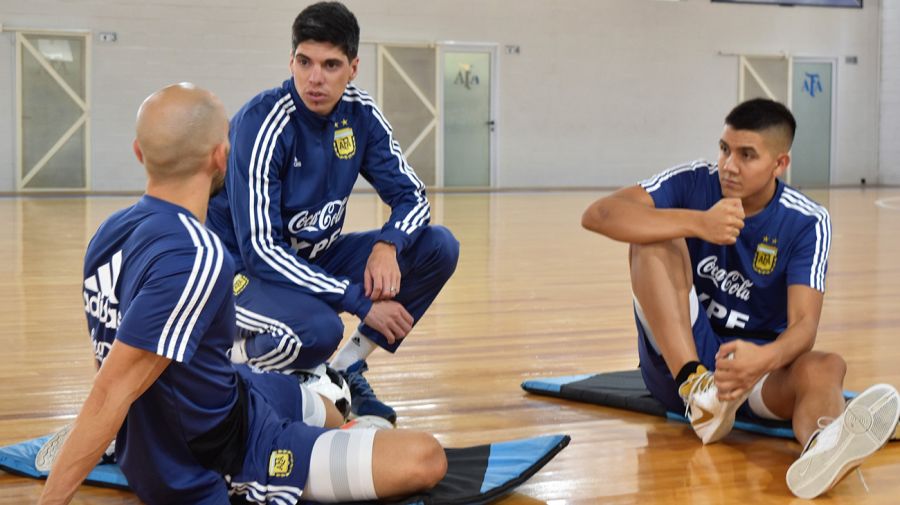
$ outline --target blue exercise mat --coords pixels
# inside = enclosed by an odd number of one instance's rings
[[[443,480],[434,488],[425,493],[394,502],[395,505],[476,505],[488,503],[510,492],[532,476],[569,444],[570,437],[566,435],[552,435],[495,443],[473,447],[445,449],[448,462],[448,471]],[[46,436],[0,448],[0,469],[14,474],[41,479],[46,478],[48,473],[39,471],[35,466],[35,457],[42,446],[51,436]],[[127,482],[117,464],[99,464],[86,479],[86,484],[128,489]]]
[[[35,457],[40,449],[52,435],[48,435],[0,448],[0,469],[15,474],[27,477],[42,479],[47,478],[48,472],[42,472],[35,467]],[[128,489],[128,483],[117,464],[98,464],[85,480],[86,483],[101,486]]]
[[[687,423],[684,413],[667,411],[663,404],[653,398],[645,386],[639,369],[632,370],[547,378],[524,381],[520,387],[531,393],[623,409],[666,418],[676,421]],[[738,416],[735,422],[735,428],[745,431],[768,436],[793,439],[794,435],[789,421],[772,421],[759,419],[748,419]],[[845,391],[844,396],[848,399],[855,397],[857,393]],[[897,440],[899,434],[895,433],[891,440]]]

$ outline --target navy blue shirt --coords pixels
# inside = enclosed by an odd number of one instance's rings
[[[231,283],[235,267],[219,240],[182,207],[145,195],[134,205],[115,213],[101,225],[87,248],[84,265],[84,304],[97,360],[101,365],[115,339],[132,346],[173,360],[152,386],[132,404],[117,438],[116,457],[132,488],[146,501],[173,503],[175,495],[182,503],[200,503],[210,498],[210,490],[225,491],[223,477],[198,465],[187,444],[223,421],[237,401],[237,377],[226,353],[235,338],[235,311]]]
[[[803,285],[824,292],[831,233],[830,217],[826,209],[778,179],[775,195],[762,211],[746,219],[736,244],[726,246],[709,243],[697,238],[687,238],[693,271],[693,282],[699,298],[703,304],[714,328],[721,334],[747,332],[751,334],[773,338],[787,328],[787,289],[789,285]],[[705,211],[723,199],[717,166],[704,161],[695,162],[674,167],[640,183],[652,198],[657,208],[678,208]]]

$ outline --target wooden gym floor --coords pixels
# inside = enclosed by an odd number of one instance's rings
[[[381,397],[397,408],[400,427],[431,431],[448,447],[556,433],[571,434],[573,443],[512,496],[500,501],[503,505],[617,503],[775,504],[802,503],[785,488],[784,472],[801,450],[797,443],[734,432],[721,443],[703,448],[688,426],[645,415],[528,395],[518,387],[524,379],[635,368],[637,357],[624,246],[580,229],[581,211],[600,194],[588,192],[432,195],[434,222],[450,226],[463,246],[457,273],[396,356],[375,353],[368,376]],[[92,354],[81,305],[81,260],[87,240],[107,214],[134,201],[132,197],[50,198],[0,198],[0,356],[0,446],[46,434],[72,421],[90,386],[93,371]],[[830,209],[834,231],[827,293],[817,348],[841,353],[850,365],[845,387],[858,390],[876,382],[900,383],[900,189],[838,189],[808,193]],[[861,467],[870,492],[853,473],[818,503],[895,504],[900,490],[900,442],[890,444]],[[352,198],[346,231],[381,227],[385,211],[372,194]],[[40,492],[41,483],[0,472],[0,504],[34,503]],[[139,502],[129,493],[83,486],[73,503],[107,504]],[[347,317],[347,334],[355,324]]]

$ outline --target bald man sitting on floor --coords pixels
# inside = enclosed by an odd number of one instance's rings
[[[433,486],[446,472],[445,452],[430,434],[399,430],[330,430],[342,420],[335,407],[302,387],[289,375],[252,373],[246,366],[233,366],[227,354],[235,339],[235,308],[232,290],[233,264],[219,239],[203,225],[209,196],[223,186],[229,150],[228,121],[222,104],[209,92],[185,83],[164,88],[146,99],[138,113],[134,151],[149,175],[145,195],[134,205],[112,215],[100,226],[87,249],[84,269],[85,309],[99,368],[91,390],[49,476],[40,504],[67,503],[115,436],[117,462],[140,499],[149,504],[222,504],[242,497],[249,503],[296,503],[300,499],[328,502],[364,500],[410,494]]]

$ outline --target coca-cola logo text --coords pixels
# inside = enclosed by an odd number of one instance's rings
[[[722,292],[736,297],[745,301],[749,301],[751,293],[750,290],[754,285],[752,281],[746,278],[737,270],[726,271],[725,269],[718,266],[718,258],[715,256],[708,256],[699,262],[697,266],[697,274],[701,277],[711,280],[716,287]]]
[[[321,208],[313,212],[309,210],[304,210],[294,215],[290,220],[288,224],[289,233],[298,234],[302,232],[316,232],[328,229],[341,220],[345,211],[348,198],[342,200],[335,200],[327,203]]]

